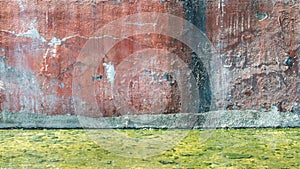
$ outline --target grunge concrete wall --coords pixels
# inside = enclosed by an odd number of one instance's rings
[[[74,106],[72,89],[73,73],[77,58],[86,41],[92,37],[96,31],[108,23],[123,16],[141,12],[159,12],[172,14],[187,19],[205,33],[214,46],[223,62],[221,66],[228,70],[226,77],[227,84],[226,99],[222,101],[225,109],[234,110],[240,110],[253,109],[261,111],[267,111],[274,109],[284,112],[288,111],[299,112],[299,94],[300,90],[299,75],[299,46],[300,42],[299,1],[254,1],[250,0],[202,1],[198,0],[180,1],[168,1],[128,0],[124,1],[88,0],[59,0],[55,1],[41,0],[0,0],[0,111],[53,115],[62,114],[74,114]],[[148,48],[166,49],[178,55],[188,63],[196,63],[191,60],[190,49],[179,41],[163,35],[149,34],[151,35],[137,35],[119,43],[107,55],[117,62],[136,51]],[[112,97],[108,92],[100,96],[99,101],[105,113],[104,116],[116,116],[123,113],[115,114],[115,105],[110,101]],[[209,111],[209,95],[206,91],[214,89],[198,87],[203,96],[201,111]],[[174,95],[171,100],[166,101],[170,106],[161,111],[165,113],[175,113],[180,111],[176,105],[178,101]],[[141,103],[140,97],[136,96],[135,101],[131,106],[136,107]],[[137,109],[142,111],[147,108],[147,104]],[[206,86],[205,81],[199,81],[198,85]],[[138,93],[147,93],[147,86]],[[172,96],[173,89],[166,94]],[[194,75],[203,71],[193,71]],[[154,94],[149,99],[159,96]]]
[[[57,1],[15,0],[13,1],[0,1],[0,5],[1,9],[0,14],[1,22],[0,26],[1,74],[1,92],[0,109],[15,112],[29,112],[55,115],[56,114],[74,114],[74,110],[72,96],[72,72],[76,64],[76,60],[81,49],[87,40],[92,38],[94,33],[100,28],[106,24],[120,17],[141,12],[160,12],[169,13],[180,16],[184,16],[181,3],[153,1],[125,1],[121,3],[117,1],[93,1],[59,0]],[[163,35],[150,35],[139,35],[130,37],[116,45],[107,56],[114,58],[118,62],[135,51],[151,47],[158,48],[169,48],[177,53],[184,53],[181,50],[175,51],[183,45]],[[114,106],[109,99],[112,97],[108,91],[101,96],[100,101],[105,112],[105,116],[111,116],[114,110]],[[86,83],[92,83],[92,80]],[[148,91],[140,91],[143,93]],[[170,44],[171,41],[175,43]]]
[[[211,1],[207,3],[208,12],[206,13],[207,21],[207,35],[218,51],[223,61],[223,66],[230,71],[227,75],[229,83],[229,89],[226,97],[227,109],[254,109],[262,111],[270,110],[272,107],[284,112],[289,111],[299,111],[299,100],[300,92],[299,69],[300,41],[300,21],[299,17],[300,11],[299,9],[300,5],[299,1],[243,0],[235,1],[229,0],[227,1]]]

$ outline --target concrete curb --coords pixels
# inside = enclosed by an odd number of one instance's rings
[[[38,128],[55,129],[60,128],[64,129],[79,128],[108,128],[106,129],[118,128],[122,129],[129,128],[133,129],[146,128],[174,129],[178,128],[183,129],[222,128],[256,128],[279,127],[300,127],[300,114],[291,112],[280,112],[276,111],[264,112],[260,112],[252,110],[240,111],[222,111],[215,111],[195,114],[193,113],[169,114],[149,115],[128,115],[116,117],[91,118],[72,115],[61,115],[49,116],[41,114],[23,113],[0,112],[0,129],[19,128],[34,129]]]

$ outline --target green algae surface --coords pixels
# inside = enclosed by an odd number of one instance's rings
[[[121,155],[112,151],[105,146],[96,142],[88,135],[86,130],[0,130],[0,168],[10,168],[14,169],[21,168],[156,168],[182,168],[186,169],[199,168],[282,168],[300,168],[300,128],[293,128],[291,129],[229,129],[231,130],[220,129],[211,131],[209,137],[204,139],[202,134],[206,130],[189,130],[186,136],[171,147],[161,153],[150,156],[140,158]],[[150,130],[114,130],[113,132],[125,133],[130,138],[138,139],[154,137],[158,133],[168,134],[168,130]],[[116,149],[123,147],[119,145],[115,147],[113,141],[110,146]],[[112,132],[112,130],[105,130],[105,132]],[[126,140],[123,140],[122,144],[126,144]],[[132,146],[136,145],[128,145],[128,149]],[[171,133],[177,130],[170,130]],[[151,147],[147,151],[151,152]],[[121,150],[126,152],[126,149]]]

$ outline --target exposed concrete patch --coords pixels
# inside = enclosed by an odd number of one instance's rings
[[[182,128],[186,129],[217,128],[241,128],[264,127],[300,127],[300,116],[299,112],[295,113],[291,112],[277,112],[279,111],[261,112],[248,110],[246,111],[217,111],[197,114],[185,113],[176,114],[142,115],[126,115],[118,117],[109,117],[97,118],[79,117],[72,115],[63,115],[49,116],[41,114],[34,114],[2,112],[0,115],[0,128],[28,128],[32,129],[37,128],[137,128],[162,128],[169,129]]]

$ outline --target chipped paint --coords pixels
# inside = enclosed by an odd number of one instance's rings
[[[25,32],[17,33],[15,31],[3,30],[0,31],[4,32],[9,33],[14,35],[18,37],[23,37],[28,38],[35,39],[39,40],[43,42],[47,42],[45,38],[42,36],[40,34],[36,28],[32,26],[31,25],[29,30]]]
[[[103,65],[105,68],[105,73],[107,77],[107,78],[112,85],[114,83],[115,75],[116,74],[115,71],[114,64],[111,62],[110,61],[107,65],[107,63],[103,63]]]
[[[0,90],[5,90],[4,85],[4,84],[0,79]]]
[[[23,1],[21,0],[17,0],[18,4],[19,2],[20,12],[23,12],[27,6],[26,3],[27,5],[27,0],[23,5]],[[24,6],[24,4],[25,4],[25,5]]]
[[[48,44],[48,45],[52,47],[56,45],[61,45],[62,44],[62,40],[59,39],[55,37],[54,36]]]

